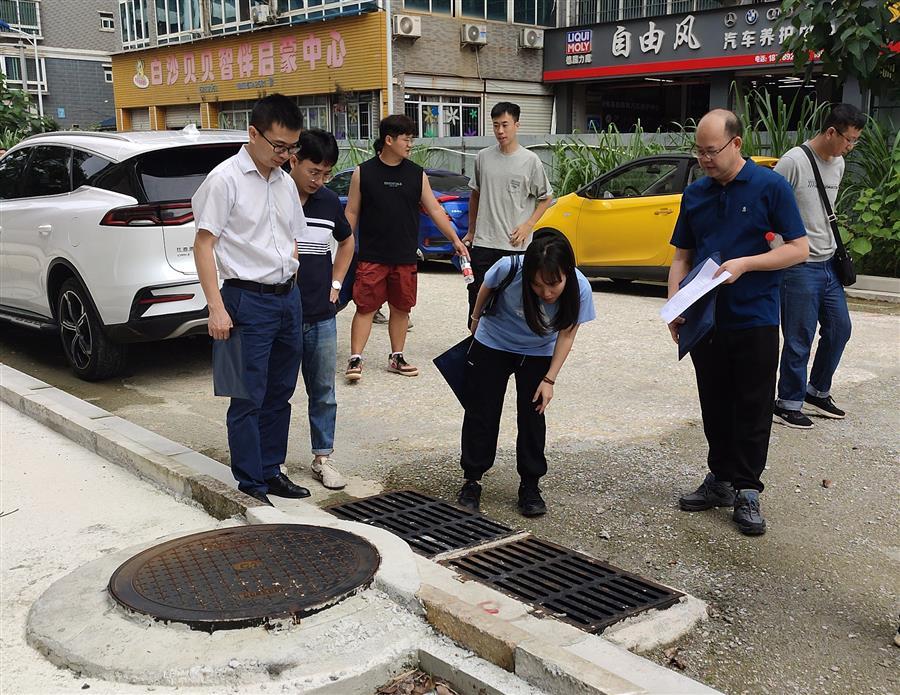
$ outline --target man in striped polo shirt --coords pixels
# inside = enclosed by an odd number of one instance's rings
[[[354,254],[354,239],[337,194],[324,186],[338,157],[338,147],[333,135],[323,130],[311,129],[301,133],[298,153],[291,160],[291,175],[297,187],[307,223],[302,235],[297,241],[299,263],[298,278],[303,314],[303,356],[301,368],[308,399],[308,416],[313,460],[311,468],[313,477],[329,489],[342,489],[346,483],[332,462],[336,416],[335,380],[337,349],[336,324],[336,305],[343,281]],[[332,264],[332,239],[337,242],[337,251]]]

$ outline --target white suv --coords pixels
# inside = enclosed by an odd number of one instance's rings
[[[78,377],[94,380],[112,376],[126,366],[126,343],[159,340],[206,331],[208,311],[196,272],[192,250],[195,233],[190,198],[211,169],[236,152],[247,139],[246,131],[198,130],[190,126],[182,131],[127,132],[123,133],[63,132],[46,133],[25,139],[0,159],[0,319],[35,328],[50,328],[59,332],[67,358]]]

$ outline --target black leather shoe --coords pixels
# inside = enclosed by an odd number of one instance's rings
[[[268,494],[286,498],[304,498],[310,496],[310,492],[307,488],[299,486],[294,483],[283,473],[279,473],[278,475],[265,481],[268,488]]]
[[[266,494],[258,490],[254,490],[250,491],[241,491],[245,494],[261,502],[266,505],[270,506],[274,506],[268,498]]]

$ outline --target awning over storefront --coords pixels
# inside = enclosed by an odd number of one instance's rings
[[[692,13],[548,30],[544,33],[544,82],[554,82],[736,69],[770,67],[792,62],[793,54],[780,55],[784,44],[795,31],[791,25],[779,26],[780,10],[778,3],[767,2]],[[811,32],[812,26],[802,26],[800,32]]]

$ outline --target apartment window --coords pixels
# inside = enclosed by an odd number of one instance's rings
[[[449,15],[453,15],[453,0],[405,0],[404,7],[409,10]]]
[[[333,102],[332,107],[333,122],[332,130],[337,140],[367,140],[371,138],[373,133],[372,120],[372,108],[373,94],[368,91],[350,96],[345,96]]]
[[[7,84],[11,87],[21,89],[33,93],[37,93],[38,83],[38,78],[35,72],[35,62],[34,57],[25,59],[27,75],[26,84],[23,85],[22,68],[22,63],[19,57],[13,56],[0,56],[0,69],[4,73]],[[40,90],[42,94],[47,94],[46,71],[45,59],[40,58]]]
[[[285,18],[291,22],[297,22],[306,19],[318,19],[334,17],[350,13],[355,14],[368,9],[375,10],[375,0],[278,0],[277,9],[280,19]],[[448,3],[452,0],[441,0],[439,1]]]
[[[105,83],[113,83],[113,74],[112,65],[103,65],[104,79]]]
[[[409,93],[405,95],[405,112],[417,125],[417,137],[447,137],[480,136],[481,110],[480,96],[458,96]]]
[[[119,0],[120,27],[123,49],[132,49],[145,47],[149,45],[149,26],[147,18],[147,0]]]
[[[513,0],[513,21],[516,23],[536,25],[552,27],[556,27],[556,4],[555,0]]]
[[[187,39],[200,34],[201,21],[200,0],[155,0],[156,10],[157,36],[159,45]]]
[[[99,12],[100,24],[100,31],[111,32],[115,30],[114,21],[114,14],[111,12],[104,12]]]
[[[251,8],[260,5],[269,5],[268,0],[210,0],[210,24],[211,30],[217,33],[232,33],[242,29],[251,29]],[[321,5],[323,0],[306,0],[307,4]]]
[[[501,21],[507,21],[508,17],[506,0],[461,0],[461,13],[463,17],[494,20]]]
[[[574,0],[573,24],[605,23],[645,17],[654,17],[669,14],[679,14],[721,7],[719,0]]]
[[[0,0],[0,17],[13,28],[40,37],[41,33],[40,18],[40,4],[34,0]],[[16,32],[8,32],[12,35]]]
[[[320,95],[314,96],[305,96],[297,97],[296,101],[303,116],[303,124],[305,129],[317,128],[327,130],[331,130],[331,126],[329,116],[328,96]]]
[[[220,128],[229,129],[246,130],[249,126],[251,114],[254,102],[250,101],[235,101],[223,105],[219,113],[218,119]]]

